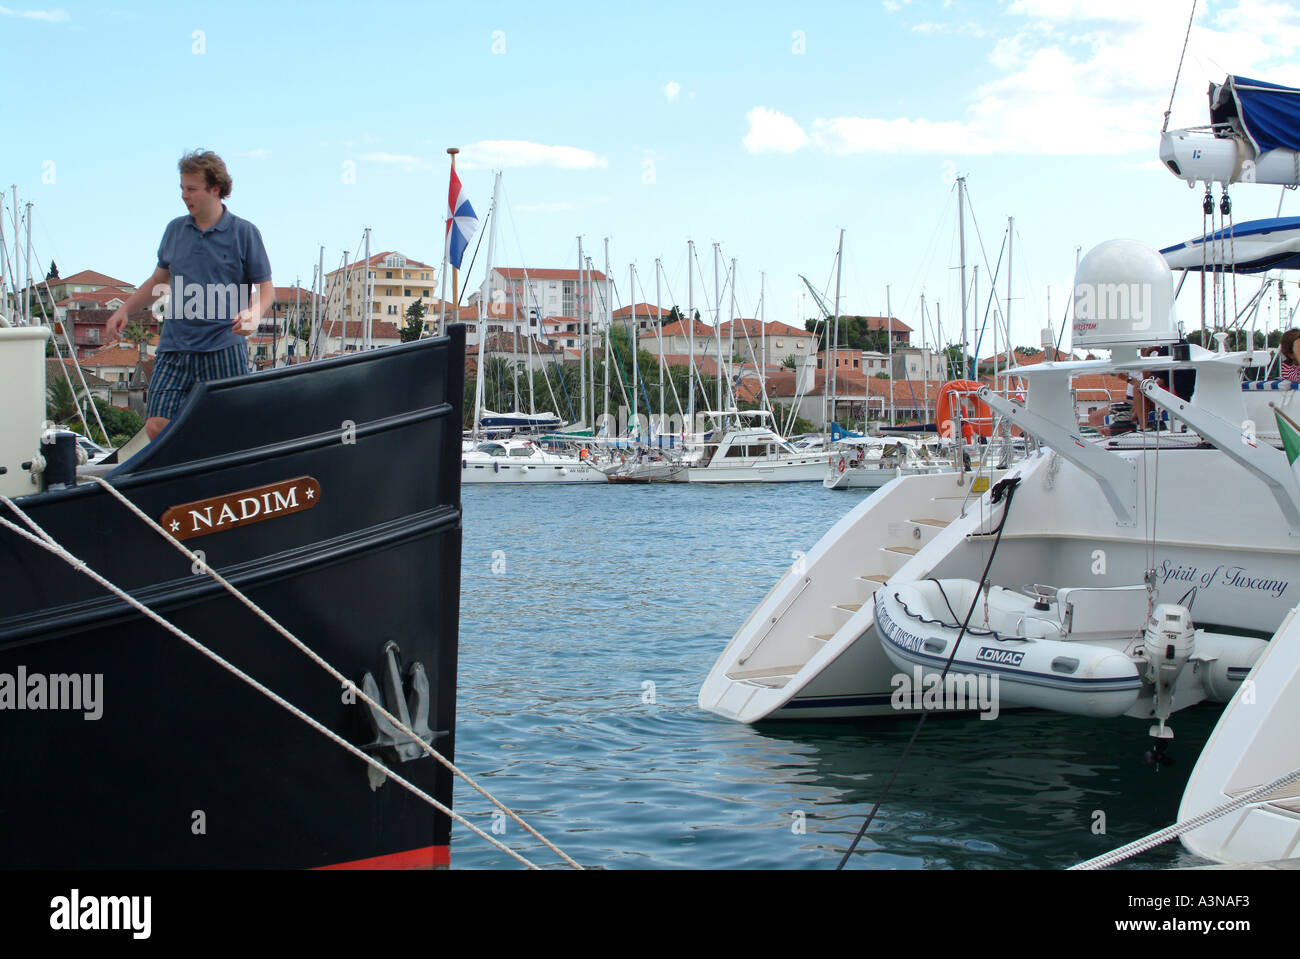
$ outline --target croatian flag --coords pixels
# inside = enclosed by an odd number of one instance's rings
[[[464,192],[454,167],[451,172],[448,201],[448,215],[446,223],[446,257],[453,267],[460,269],[464,253],[478,227],[478,219]]]

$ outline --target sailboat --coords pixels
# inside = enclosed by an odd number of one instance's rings
[[[499,219],[501,174],[497,172],[490,215],[491,220],[484,285],[478,299],[479,356],[476,366],[474,417],[472,435],[463,442],[461,456],[461,482],[470,485],[497,484],[537,484],[605,483],[606,478],[587,453],[552,452],[530,439],[516,437],[490,438],[485,435],[485,427],[496,424],[509,428],[522,422],[520,414],[503,415],[486,411],[484,400],[484,369],[486,365],[488,280],[492,271],[497,225]]]

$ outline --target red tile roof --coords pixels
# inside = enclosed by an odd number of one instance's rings
[[[622,307],[613,311],[613,317],[618,318],[625,318],[631,315],[640,318],[656,319],[662,310],[662,316],[666,318],[671,314],[671,307],[662,307],[644,302]]]
[[[91,366],[96,367],[134,367],[139,361],[139,351],[134,343],[126,343],[120,342],[106,346],[79,361],[83,367]]]
[[[360,342],[364,335],[364,321],[346,321],[330,320],[323,324],[324,333],[328,337],[338,337],[342,335],[346,340]],[[371,340],[385,340],[400,341],[400,333],[397,326],[391,322],[380,320],[371,320]]]
[[[407,257],[405,264],[400,267],[391,267],[388,269],[425,269],[432,270],[436,267]],[[386,251],[371,256],[367,262],[370,267],[382,268],[384,259],[398,251]],[[356,269],[362,262],[359,258],[357,261],[349,263],[348,270]],[[325,275],[331,277],[343,272],[343,268],[339,267]]]
[[[912,328],[896,318],[889,318],[878,316],[854,316],[846,315],[842,318],[866,320],[869,331],[875,331],[884,330],[888,324],[891,332],[912,332]]]
[[[663,336],[687,336],[687,330],[684,321],[665,324],[661,331]],[[714,328],[697,320],[692,323],[692,330],[696,336],[706,336],[710,338],[714,336]],[[642,336],[656,337],[656,333],[652,331]]]
[[[497,267],[492,271],[507,279],[518,279],[523,280],[526,272],[528,280],[541,279],[561,279],[578,280],[581,274],[578,269],[514,268],[507,268]],[[605,275],[597,270],[585,271],[592,282],[601,282],[607,279]]]
[[[103,286],[130,287],[134,288],[135,285],[92,270],[85,270],[69,276],[57,278],[49,281],[51,287],[67,284]]]
[[[755,318],[737,318],[735,322],[736,330],[734,334],[738,337],[744,337],[747,333],[752,340],[764,335],[762,327],[766,327],[766,336],[801,336],[815,338],[812,333],[778,321],[769,321],[765,324]],[[732,325],[732,321],[725,321],[719,326],[723,335],[727,335]]]
[[[110,286],[99,288],[88,292],[74,293],[55,303],[59,306],[67,306],[73,303],[91,302],[101,304],[106,304],[114,300],[119,300],[124,303],[130,295],[124,291],[115,287]]]

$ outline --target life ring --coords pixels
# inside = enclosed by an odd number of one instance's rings
[[[935,416],[940,435],[951,438],[958,409],[961,409],[962,434],[965,441],[973,440],[976,436],[989,437],[993,435],[993,417],[989,406],[976,395],[986,384],[977,381],[953,380],[944,383],[940,388],[936,401]]]
[[[580,451],[579,458],[582,460],[586,460],[589,456],[589,452],[587,448],[581,448]]]
[[[847,466],[847,458],[841,453],[837,463],[837,468],[840,473],[845,473]]]

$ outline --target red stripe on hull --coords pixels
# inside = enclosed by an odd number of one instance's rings
[[[314,868],[322,870],[392,870],[449,867],[449,845],[426,847],[419,849]]]

